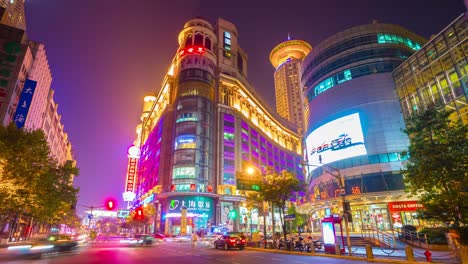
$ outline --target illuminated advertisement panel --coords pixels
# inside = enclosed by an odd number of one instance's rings
[[[356,156],[367,154],[364,143],[364,139],[360,120],[359,113],[356,113],[336,119],[321,126],[310,133],[306,139],[307,157],[309,164],[317,165],[324,164]],[[310,167],[310,171],[315,168]]]
[[[323,238],[324,244],[335,244],[335,233],[334,229],[333,224],[332,222],[322,222],[322,228]]]

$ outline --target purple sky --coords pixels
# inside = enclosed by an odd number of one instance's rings
[[[139,121],[143,97],[148,93],[157,91],[170,61],[178,47],[177,36],[186,21],[197,16],[204,17],[214,25],[216,18],[221,17],[235,24],[238,28],[240,45],[248,54],[249,79],[263,97],[274,107],[273,69],[268,60],[271,49],[286,38],[289,32],[293,38],[306,40],[313,46],[333,34],[350,27],[370,23],[375,19],[382,23],[398,24],[427,38],[440,31],[465,10],[463,0],[393,0],[389,1],[361,0],[348,1],[338,0],[269,0],[262,1],[226,0],[169,0],[26,0],[27,33],[30,39],[45,43],[53,78],[52,86],[65,129],[68,133],[81,173],[75,180],[75,186],[80,188],[78,205],[101,205],[106,197],[112,196],[120,199],[124,187],[127,162],[126,151],[135,138],[135,128]],[[84,207],[78,207],[78,211],[84,211]]]

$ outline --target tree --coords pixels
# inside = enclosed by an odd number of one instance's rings
[[[15,221],[20,217],[27,217],[43,223],[60,223],[76,201],[78,189],[72,188],[72,177],[78,175],[79,171],[71,161],[59,165],[55,159],[50,157],[50,150],[42,130],[29,131],[17,128],[12,122],[8,127],[0,126],[0,204],[3,204],[0,208],[0,228],[10,221]]]
[[[449,117],[451,113],[443,108],[431,108],[425,111],[417,112],[407,120],[407,126],[404,132],[410,137],[409,158],[403,173],[405,180],[407,191],[414,195],[420,195],[420,201],[424,207],[420,212],[420,218],[452,224],[454,228],[458,229],[460,224],[467,225],[468,207],[466,193],[466,189],[468,185],[468,125],[451,121]]]
[[[281,222],[283,231],[284,238],[286,241],[286,227],[284,219],[284,214],[287,203],[294,192],[302,190],[302,185],[295,175],[290,172],[283,170],[280,174],[272,173],[265,176],[263,187],[263,195],[265,200],[270,202],[279,209],[280,217]]]
[[[140,218],[136,216],[136,210],[131,211],[130,215],[128,216],[126,220],[126,224],[131,227],[137,228],[141,230],[145,231],[147,226],[153,222],[155,213],[156,213],[156,208],[151,204],[144,204],[146,205],[142,206],[143,210],[143,218]]]

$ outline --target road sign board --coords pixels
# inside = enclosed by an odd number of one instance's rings
[[[88,214],[88,218],[91,219],[93,218],[93,214]]]

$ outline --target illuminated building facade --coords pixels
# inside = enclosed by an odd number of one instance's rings
[[[206,20],[197,17],[186,23],[178,38],[179,47],[164,78],[158,95],[145,97],[141,122],[137,129],[137,140],[133,143],[141,148],[136,184],[136,200],[133,208],[150,203],[156,207],[156,213],[154,230],[172,234],[190,233],[195,230],[217,229],[222,230],[239,231],[246,227],[246,209],[242,206],[246,192],[258,190],[258,186],[250,181],[244,181],[248,176],[244,173],[249,165],[255,166],[263,173],[268,165],[279,172],[284,169],[296,173],[298,178],[303,179],[302,170],[299,165],[301,158],[301,142],[295,126],[272,111],[263,103],[247,80],[247,56],[238,43],[238,32],[234,25],[220,18],[214,27]],[[263,228],[262,216],[255,210],[252,214],[252,222],[256,229]],[[261,180],[261,175],[256,175],[252,178]],[[267,226],[272,223],[269,218]]]
[[[44,44],[32,41],[28,41],[28,46],[32,56],[33,61],[28,72],[28,79],[36,82],[35,90],[25,122],[25,128],[34,130],[41,128],[44,121],[44,114],[46,110],[52,79]]]
[[[0,0],[0,14],[0,23],[14,27],[19,29],[26,30],[26,25],[24,7],[24,0]]]
[[[468,109],[467,98],[468,92],[467,35],[467,22],[466,17],[463,13],[441,32],[435,36],[418,51],[394,70],[393,75],[404,118],[408,118],[413,113],[421,109],[426,109],[435,105],[445,106],[449,110],[453,110],[453,119],[461,119],[465,124],[468,123]]]
[[[2,58],[2,64],[0,67],[0,125],[7,126],[10,122],[14,121],[14,117],[25,82],[27,80],[28,72],[32,65],[33,61],[33,57],[31,51],[28,46],[24,30],[0,24],[0,44],[2,48],[0,48],[0,54]],[[27,120],[23,119],[23,124]]]
[[[64,126],[61,122],[61,116],[58,112],[58,104],[54,100],[54,90],[49,89],[47,100],[45,107],[43,121],[41,128],[43,130],[50,149],[50,155],[56,159],[60,164],[64,164],[65,162],[70,160],[75,162],[72,152],[72,147],[70,141],[69,143],[68,134],[64,131]]]
[[[335,168],[331,173],[336,174],[338,169],[345,180],[345,197],[350,203],[352,218],[351,231],[358,231],[370,225],[386,230],[406,224],[419,225],[412,212],[397,208],[416,208],[417,201],[411,200],[405,195],[403,179],[400,171],[404,157],[399,154],[407,149],[409,142],[407,136],[402,131],[404,124],[400,106],[395,92],[392,71],[421,47],[427,40],[397,25],[375,23],[354,27],[338,33],[321,42],[303,61],[301,69],[301,81],[308,106],[308,115],[304,154],[307,162],[312,165],[308,169],[309,194],[298,210],[311,216],[314,231],[319,231],[321,217],[332,214],[341,214],[341,193],[336,179],[327,172]],[[398,202],[404,205],[392,207],[390,202]]]
[[[270,61],[275,69],[274,78],[276,102],[276,110],[279,115],[293,123],[299,128],[301,133],[303,132],[304,117],[303,112],[304,105],[300,83],[300,66],[303,59],[308,55],[312,48],[307,42],[300,40],[290,40],[288,36],[288,41],[282,42],[273,49],[270,54]]]

